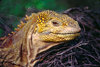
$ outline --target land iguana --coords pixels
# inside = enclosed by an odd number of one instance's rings
[[[34,64],[38,61],[40,60],[35,60],[35,59],[37,55],[38,54],[44,51],[45,51],[50,48],[63,42],[67,42],[74,39],[81,34],[80,33],[81,28],[79,26],[78,22],[73,19],[67,15],[61,14],[59,14],[53,11],[46,10],[41,12],[35,13],[33,13],[29,16],[27,16],[27,14],[25,19],[27,23],[23,23],[23,21],[22,20],[19,26],[18,24],[18,28],[14,29],[17,30],[11,34],[8,35],[10,36],[5,37],[5,39],[0,45],[0,66],[5,67],[34,67]]]

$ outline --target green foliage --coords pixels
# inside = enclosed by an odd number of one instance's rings
[[[97,7],[99,8],[100,6],[100,0],[82,0],[84,1],[78,0],[73,1],[75,0],[1,0],[0,3],[0,13],[4,13],[6,15],[11,15],[20,16],[24,16],[25,13],[27,8],[32,7],[36,8],[40,10],[44,10],[48,9],[53,10],[62,10],[66,9],[70,7],[76,7],[85,6],[94,7],[92,8]]]
[[[4,32],[1,28],[0,31],[0,37],[2,37]]]
[[[21,16],[25,13],[24,8],[24,4],[23,6],[24,1],[23,0],[2,0],[0,3],[0,13],[4,13],[6,15],[10,15]],[[21,2],[23,1],[23,3]]]
[[[55,0],[33,0],[35,1],[32,0],[35,8],[40,9],[47,9],[56,10],[54,8],[58,9],[56,8],[57,6]]]
[[[57,4],[56,0],[2,0],[0,3],[0,13],[4,13],[5,15],[9,15],[22,16],[25,14],[27,8],[32,7],[34,7],[40,10],[44,9],[42,10],[46,9],[55,10],[61,10],[65,8],[64,6]]]
[[[40,10],[47,10],[45,9],[54,10],[61,10],[67,8],[62,5],[59,5],[57,2],[57,0],[29,0],[31,1],[27,3],[25,7],[28,8],[31,6],[32,7],[34,7]]]

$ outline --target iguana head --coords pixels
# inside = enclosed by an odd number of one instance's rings
[[[59,14],[53,11],[52,11],[46,10],[48,11],[39,12],[37,15],[37,23],[36,21],[37,25],[35,29],[36,34],[39,34],[40,40],[44,41],[55,42],[59,42],[71,40],[80,35],[80,33],[79,33],[81,29],[80,28],[78,22],[73,19],[72,18],[68,16],[63,14]]]

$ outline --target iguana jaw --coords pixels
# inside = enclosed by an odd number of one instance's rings
[[[40,38],[42,41],[47,41],[56,42],[60,42],[72,40],[81,34],[78,32],[75,33],[52,33],[41,35]]]

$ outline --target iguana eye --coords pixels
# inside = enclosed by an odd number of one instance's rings
[[[55,26],[60,26],[60,23],[55,21],[54,21],[51,23]]]

